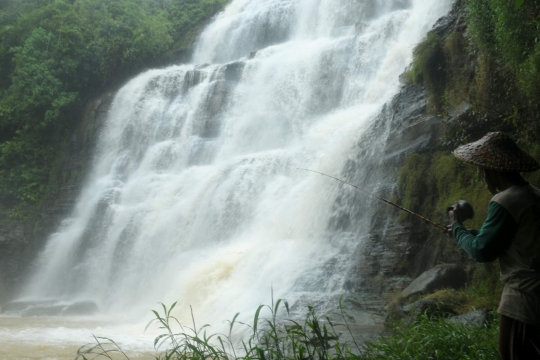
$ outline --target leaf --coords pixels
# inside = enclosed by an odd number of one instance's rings
[[[516,0],[515,3],[515,10],[518,10],[523,4],[524,0]]]
[[[264,352],[261,348],[257,347],[258,352],[261,360],[266,360],[266,358],[264,354]]]
[[[157,348],[156,346],[160,340],[161,339],[164,337],[168,336],[168,334],[162,334],[155,338],[154,343],[154,349],[158,350],[158,346]]]
[[[257,332],[257,328],[260,312],[264,306],[265,305],[259,305],[259,306],[256,311],[254,318],[254,322],[253,331],[255,333]]]
[[[278,300],[275,305],[275,308],[273,309],[274,311],[274,319],[278,311],[280,304],[282,301],[282,299],[278,299]]]
[[[231,333],[235,322],[240,313],[238,313],[240,312],[236,313],[232,320],[233,321],[230,321],[229,333]]]
[[[177,304],[177,301],[176,303],[175,301],[169,309],[167,313],[167,317],[170,317],[170,314],[173,309],[174,309]]]

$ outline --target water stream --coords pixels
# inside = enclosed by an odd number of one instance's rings
[[[20,300],[65,302],[94,301],[100,310],[96,317],[71,321],[67,318],[25,318],[18,322],[12,317],[0,317],[0,347],[27,341],[31,346],[75,345],[91,341],[91,334],[101,331],[128,347],[149,338],[148,347],[132,347],[138,352],[152,347],[153,332],[141,334],[158,302],[169,304],[178,300],[176,315],[181,321],[190,321],[190,304],[200,324],[211,323],[217,332],[239,311],[241,321],[251,318],[258,304],[270,302],[271,288],[275,298],[285,298],[297,312],[307,303],[317,304],[321,310],[334,305],[355,262],[354,252],[365,229],[360,225],[343,233],[328,225],[337,212],[348,211],[336,206],[341,184],[296,168],[307,168],[338,176],[343,174],[347,159],[382,108],[399,90],[399,76],[410,62],[414,46],[438,19],[450,10],[451,0],[233,0],[203,32],[195,47],[192,63],[148,71],[131,80],[117,93],[100,137],[93,166],[74,211],[49,239]],[[385,139],[369,139],[364,146],[371,147]],[[53,354],[46,358],[62,358]]]

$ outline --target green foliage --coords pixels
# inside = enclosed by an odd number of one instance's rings
[[[466,8],[465,15],[451,33],[439,35],[430,32],[414,50],[413,62],[410,70],[403,75],[406,82],[425,86],[428,98],[428,109],[444,116],[450,114],[455,115],[447,122],[448,128],[445,137],[445,144],[451,147],[479,138],[489,131],[503,131],[530,142],[536,141],[533,135],[540,131],[540,3],[536,1],[476,0],[464,0],[461,6]],[[465,112],[464,104],[470,104],[472,108]]]
[[[504,284],[500,279],[500,267],[498,262],[494,262],[490,263],[484,263],[476,265],[470,284],[465,291],[476,308],[489,308],[494,309],[498,307],[500,296],[503,290]]]
[[[61,154],[64,140],[72,129],[80,112],[81,106],[92,96],[148,67],[156,64],[167,55],[174,43],[181,40],[187,33],[221,9],[227,0],[8,0],[3,2],[0,14],[0,200],[15,205],[38,204],[43,196],[54,168],[55,161]]]
[[[411,325],[402,323],[395,326],[391,335],[383,336],[377,340],[360,343],[353,339],[351,343],[341,342],[339,330],[353,334],[340,305],[339,314],[343,322],[334,324],[328,317],[318,317],[312,307],[308,307],[308,313],[303,323],[292,319],[284,319],[279,315],[280,305],[284,304],[288,315],[289,310],[286,302],[279,300],[274,304],[267,306],[262,305],[256,310],[252,324],[241,323],[237,321],[238,313],[230,323],[228,334],[209,334],[209,325],[197,327],[194,318],[191,327],[181,325],[171,313],[177,303],[168,308],[162,304],[162,312],[153,311],[155,318],[152,322],[157,322],[165,333],[155,338],[154,345],[157,352],[156,359],[202,359],[225,360],[235,359],[250,360],[312,359],[317,360],[344,359],[361,360],[397,359],[498,359],[497,346],[498,323],[487,326],[464,325],[454,324],[443,319],[434,319],[425,314],[418,321]],[[117,353],[126,359],[130,359],[115,342],[109,338],[95,337],[96,344],[84,346],[77,352],[77,359],[113,358]],[[235,326],[242,326],[250,335],[244,340],[233,340],[233,330]],[[261,316],[261,309],[269,309],[270,316],[266,318]]]
[[[84,69],[90,74],[94,73],[101,84],[107,84],[117,81],[126,75],[140,70],[143,66],[150,64],[167,51],[173,42],[171,34],[171,25],[167,20],[165,12],[159,9],[154,9],[150,7],[151,2],[129,1],[120,1],[110,2],[99,0],[88,0],[76,3],[75,9],[77,13],[86,15],[85,21],[90,28],[94,22],[100,25],[88,36],[86,47],[89,56],[88,61],[83,64]]]
[[[402,205],[406,208],[414,212],[422,214],[427,214],[432,210],[433,202],[433,197],[436,192],[434,186],[433,179],[430,175],[431,159],[426,155],[414,153],[407,156],[404,161],[404,164],[400,170],[398,183],[398,187],[400,191]],[[400,220],[408,219],[409,215],[403,212],[399,216]]]
[[[503,288],[503,284],[499,277],[500,271],[497,261],[492,263],[487,263],[477,264],[472,277],[471,283],[459,290],[453,289],[447,289],[439,290],[425,297],[406,299],[409,304],[421,298],[435,299],[449,306],[461,315],[479,309],[497,309]]]
[[[0,176],[5,180],[0,183],[0,190],[5,196],[10,197],[13,202],[16,198],[25,201],[34,202],[38,200],[40,195],[44,188],[48,173],[47,169],[42,166],[35,166],[34,162],[45,164],[48,162],[48,149],[43,148],[40,137],[35,133],[20,136],[3,143],[0,147],[1,156],[0,161],[1,164],[14,164],[8,168],[3,166],[0,170]]]
[[[479,228],[487,215],[487,207],[492,196],[488,191],[483,181],[476,172],[476,167],[457,160],[452,154],[445,152],[437,152],[433,155],[412,153],[407,156],[400,171],[398,183],[403,206],[417,212],[425,214],[444,214],[446,208],[461,199],[466,200],[472,204],[475,210],[475,219],[469,220],[472,227]]]
[[[460,46],[468,55],[470,66],[453,66],[452,69],[459,71],[464,68],[474,70],[468,75],[469,81],[461,82],[454,90],[446,88],[447,93],[458,89],[459,96],[473,105],[474,120],[466,119],[448,130],[452,133],[462,133],[457,137],[466,138],[477,137],[475,133],[480,129],[493,131],[498,130],[505,131],[532,142],[536,140],[530,135],[539,132],[540,116],[540,3],[536,1],[476,0],[466,0],[466,10],[467,33],[463,35],[468,41]],[[473,127],[468,125],[472,122],[476,122]],[[451,100],[447,105],[451,108]]]
[[[430,103],[432,107],[431,111],[439,111],[441,105],[440,98],[445,86],[445,58],[443,50],[443,41],[439,36],[431,31],[414,49],[413,54],[414,58],[410,72],[410,77],[413,83],[426,86]]]
[[[407,155],[399,174],[398,186],[403,206],[415,212],[423,214],[443,214],[448,206],[461,199],[467,200],[474,206],[476,214],[475,219],[471,220],[473,226],[479,227],[487,214],[487,206],[491,196],[482,180],[477,174],[474,166],[463,163],[447,152],[438,152],[432,155],[414,153]],[[408,218],[403,215],[402,220]]]
[[[475,211],[475,218],[471,220],[470,226],[477,228],[481,226],[487,214],[487,210],[488,204],[492,196],[488,191],[483,181],[478,175],[476,171],[476,167],[458,160],[453,155],[442,152],[437,152],[433,158],[432,163],[431,173],[436,184],[437,202],[435,211],[440,212],[444,212],[447,206],[453,204],[458,200],[463,199],[473,204]]]
[[[169,14],[169,18],[174,30],[174,37],[177,39],[181,38],[183,34],[191,31],[199,24],[209,19],[214,14],[218,12],[229,0],[171,0]]]
[[[514,79],[519,92],[530,101],[537,101],[540,94],[540,74],[539,70],[540,58],[540,3],[533,1],[518,1],[514,3],[503,0],[468,0],[468,21],[472,37],[478,47],[484,54],[498,63],[498,67],[508,71],[508,75]]]
[[[532,156],[537,159],[540,159],[540,142],[536,142],[532,144],[522,144],[525,145],[521,147],[526,151]],[[524,173],[522,174],[525,179],[529,182],[537,187],[540,187],[540,171],[536,171],[534,172],[528,173]]]
[[[384,337],[376,342],[368,342],[365,347],[363,358],[371,360],[380,359],[394,359],[398,360],[405,359],[425,360],[432,359],[496,359],[500,358],[497,349],[498,327],[495,323],[490,326],[482,326],[454,324],[443,319],[431,319],[425,314],[419,321],[412,325],[398,325],[391,336]]]

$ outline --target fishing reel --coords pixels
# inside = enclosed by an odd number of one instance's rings
[[[448,212],[451,211],[458,210],[460,215],[461,221],[466,221],[466,220],[474,218],[474,210],[471,204],[464,200],[459,200],[457,203],[447,207],[446,211]]]

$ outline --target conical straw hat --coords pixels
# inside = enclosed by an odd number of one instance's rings
[[[454,155],[459,159],[464,161],[487,169],[491,169],[504,172],[525,172],[534,171],[540,169],[540,163],[531,156],[519,148],[513,140],[507,134],[500,132],[490,132],[478,141],[463,145],[454,150]]]

